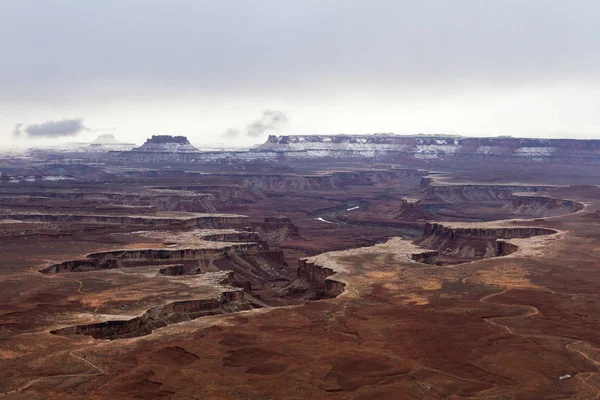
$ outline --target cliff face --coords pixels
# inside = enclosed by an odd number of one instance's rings
[[[198,318],[203,316],[214,315],[243,310],[252,308],[252,306],[244,301],[244,292],[240,290],[224,292],[216,298],[196,300],[180,301],[152,308],[138,317],[128,320],[117,320],[85,325],[80,325],[54,330],[50,332],[58,335],[84,335],[91,336],[97,339],[111,339],[128,338],[142,336],[149,334],[154,330],[171,324]]]
[[[558,189],[554,186],[534,186],[512,185],[429,185],[426,189],[426,195],[428,200],[440,200],[447,203],[484,202],[502,200],[509,200],[513,198],[513,193],[518,192],[528,192],[532,193],[539,192],[548,192]],[[427,184],[424,181],[423,185]]]
[[[117,258],[123,260],[195,260],[209,258],[222,258],[229,252],[235,252],[253,254],[257,254],[261,247],[255,243],[250,243],[230,246],[219,249],[205,248],[169,249],[150,249],[120,250],[90,254],[86,257],[96,259]]]
[[[0,215],[0,219],[11,219],[23,221],[48,222],[74,223],[95,224],[123,225],[140,226],[164,226],[176,224],[188,227],[215,228],[223,227],[240,226],[244,224],[246,217],[233,215],[206,214],[206,216],[195,216],[176,218],[164,217],[160,217],[152,215],[127,216],[115,215],[93,215],[71,214],[45,214],[37,213],[33,214],[20,213]]]
[[[516,251],[516,246],[502,241],[502,239],[525,238],[536,236],[555,234],[555,230],[535,227],[500,227],[496,228],[462,227],[455,227],[434,223],[427,223],[422,238],[416,241],[419,246],[436,250],[442,255],[462,258],[466,260],[493,257],[509,254]]]
[[[269,245],[277,245],[283,241],[291,239],[297,239],[301,238],[298,227],[288,218],[284,217],[277,218],[275,217],[269,217],[264,219],[263,223],[256,226],[256,230],[261,240],[265,241]]]
[[[394,171],[384,170],[356,171],[346,172],[337,172],[325,175],[309,175],[305,176],[299,175],[247,175],[244,179],[244,185],[250,187],[277,191],[300,190],[339,190],[349,186],[366,186],[375,184],[381,182],[386,182],[398,179],[413,179],[417,182],[425,172],[413,169],[403,169]]]
[[[305,259],[298,259],[299,265],[297,271],[298,278],[304,279],[312,284],[318,292],[318,298],[327,298],[336,297],[345,291],[345,285],[344,283],[328,277],[336,273],[332,269],[320,266]]]
[[[557,216],[575,212],[584,208],[583,204],[573,201],[553,198],[542,196],[532,196],[516,195],[503,207],[506,209],[520,215],[536,218]]]
[[[51,265],[41,269],[40,272],[47,273],[81,272],[105,269],[119,268],[142,263],[167,261],[194,260],[199,261],[198,267],[207,267],[211,261],[230,258],[232,254],[238,254],[247,257],[254,257],[263,253],[263,247],[257,243],[248,243],[246,244],[235,244],[221,248],[198,248],[176,249],[149,249],[119,250],[95,253],[88,254],[86,259],[73,260]],[[266,254],[270,254],[267,250]],[[177,271],[176,267],[173,271]]]
[[[121,268],[122,264],[120,260],[113,258],[108,258],[106,259],[84,259],[67,261],[46,267],[40,270],[40,272],[45,273],[81,272],[117,268]]]

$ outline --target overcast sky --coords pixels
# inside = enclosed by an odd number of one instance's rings
[[[151,134],[184,134],[195,144],[247,145],[262,142],[269,133],[294,134],[325,133],[446,133],[483,136],[506,135],[536,137],[600,137],[600,2],[596,0],[379,0],[205,0],[0,0],[0,146],[19,146],[89,140],[101,133],[114,133],[118,139],[140,143]]]

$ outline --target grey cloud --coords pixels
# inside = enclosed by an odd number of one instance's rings
[[[600,2],[596,0],[452,0],[271,0],[249,1],[141,0],[55,1],[51,7],[40,7],[40,0],[0,1],[0,46],[3,58],[0,67],[0,108],[15,120],[0,122],[0,130],[10,136],[15,122],[53,113],[60,115],[84,115],[92,121],[124,119],[132,133],[136,130],[133,120],[139,117],[147,125],[152,107],[162,107],[166,129],[177,123],[188,107],[206,106],[199,114],[228,109],[235,102],[235,111],[263,104],[279,104],[295,116],[289,132],[362,129],[445,130],[492,133],[495,129],[525,132],[550,129],[551,122],[564,131],[599,132],[600,117],[597,113],[600,85],[600,47]],[[218,112],[203,124],[204,134],[230,125],[239,129],[220,135],[250,142],[250,135],[263,133],[268,123],[239,120],[239,112]],[[539,109],[535,117],[515,105],[518,99]],[[148,125],[135,133],[142,138]],[[564,102],[578,107],[555,107]],[[567,95],[582,103],[566,101]],[[544,115],[556,116],[553,122]]]
[[[23,124],[22,123],[18,123],[17,125],[16,123],[13,132],[13,136],[16,137],[20,137],[22,133],[22,128]]]
[[[226,130],[221,136],[225,138],[233,138],[238,137],[240,133],[239,129],[234,128],[230,128]]]
[[[252,137],[258,137],[263,135],[267,132],[272,131],[278,129],[282,127],[286,124],[288,119],[285,113],[277,110],[264,110],[261,118],[250,123],[246,128],[246,135]]]
[[[49,138],[67,136],[73,136],[88,129],[83,124],[83,119],[63,119],[65,120],[53,121],[49,121],[38,124],[30,124],[25,127],[24,131],[29,138],[42,138],[44,137]],[[18,124],[19,133],[21,124]]]
[[[477,0],[372,0],[333,0],[263,0],[256,2],[233,0],[218,2],[179,0],[173,2],[134,0],[74,1],[60,2],[50,11],[40,9],[38,0],[0,1],[0,46],[3,50],[0,96],[23,95],[66,97],[83,85],[91,98],[88,82],[98,82],[101,88],[111,82],[111,94],[122,91],[200,88],[204,92],[284,93],[289,97],[295,92],[373,86],[390,90],[395,87],[454,84],[462,88],[467,84],[559,79],[563,77],[599,80],[600,52],[591,50],[600,46],[600,29],[597,22],[600,2],[593,0],[505,0],[492,2]],[[131,20],[144,22],[132,25]]]
[[[249,137],[260,137],[267,133],[284,127],[288,120],[287,116],[284,112],[277,110],[272,110],[268,109],[264,110],[260,118],[248,124],[244,130],[244,134]],[[234,128],[229,128],[221,135],[223,138],[232,139],[238,137],[242,133],[240,129]]]

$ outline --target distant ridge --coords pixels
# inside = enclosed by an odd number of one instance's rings
[[[267,163],[288,162],[307,160],[327,162],[334,160],[345,160],[351,162],[363,160],[378,162],[400,162],[406,165],[422,165],[435,163],[437,165],[469,165],[475,162],[483,162],[487,165],[546,163],[566,165],[600,165],[600,139],[546,139],[518,138],[505,136],[492,138],[486,137],[464,137],[453,135],[420,135],[364,134],[362,135],[304,135],[270,136],[266,142],[247,151],[242,150],[216,151],[201,151],[192,146],[184,136],[154,136],[139,148],[126,152],[111,152],[111,157],[116,160],[145,163],[230,163],[228,164],[259,162]]]

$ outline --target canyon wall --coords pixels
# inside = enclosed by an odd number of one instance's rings
[[[0,219],[10,219],[22,221],[71,223],[96,224],[125,225],[140,226],[166,226],[175,224],[190,227],[213,228],[240,226],[245,223],[247,217],[241,216],[227,216],[211,215],[196,217],[192,216],[179,218],[162,217],[151,215],[144,216],[94,215],[62,214],[36,214],[17,213],[0,215]]]
[[[584,208],[584,205],[578,202],[570,200],[559,199],[543,196],[515,195],[510,200],[503,208],[521,216],[536,218],[557,216],[576,212]]]
[[[336,274],[332,269],[320,266],[305,259],[298,259],[299,265],[297,271],[297,277],[305,280],[311,283],[318,291],[322,292],[320,296],[322,298],[338,297],[344,291],[346,285],[342,282],[329,278],[330,276]]]
[[[140,316],[127,320],[115,320],[98,323],[61,328],[51,331],[52,334],[63,335],[86,335],[98,339],[113,339],[136,337],[149,334],[154,330],[172,324],[205,316],[237,311],[252,308],[249,304],[244,304],[244,292],[240,290],[226,291],[214,298],[207,299],[179,301],[151,308]]]
[[[243,185],[258,188],[265,190],[283,191],[294,190],[338,190],[348,186],[367,186],[399,179],[413,179],[417,183],[426,172],[413,169],[399,169],[397,170],[376,170],[354,171],[335,172],[330,174],[318,175],[248,175],[244,176]]]
[[[51,265],[39,270],[43,273],[81,272],[124,267],[122,266],[135,265],[137,261],[146,263],[155,261],[180,260],[197,260],[201,262],[198,267],[207,267],[207,261],[230,258],[232,254],[238,254],[245,257],[263,256],[275,260],[283,259],[283,253],[279,250],[265,250],[259,243],[244,243],[218,248],[153,249],[131,249],[108,251],[88,254],[86,259],[71,260]]]
[[[493,228],[475,227],[466,225],[460,226],[448,226],[437,223],[426,223],[423,238],[414,241],[421,247],[437,250],[439,254],[467,259],[474,259],[494,257],[511,253],[515,251],[509,243],[498,244],[498,239],[527,238],[535,236],[556,234],[556,230],[536,227],[501,227]]]
[[[222,258],[229,252],[255,254],[262,248],[258,243],[243,243],[216,249],[212,248],[159,249],[143,249],[119,250],[95,253],[87,255],[88,258],[94,258],[98,259],[109,258],[117,258],[123,260],[181,260],[186,259],[191,260],[195,259],[216,258]]]
[[[484,202],[502,200],[512,200],[514,192],[526,192],[530,193],[543,192],[550,192],[555,190],[559,187],[553,186],[517,185],[471,185],[467,184],[453,185],[442,184],[438,185],[434,184],[429,184],[425,191],[427,200],[440,200],[447,203]]]
[[[40,272],[45,273],[54,273],[77,272],[82,272],[107,269],[122,268],[122,264],[121,261],[115,258],[93,259],[87,259],[71,260],[52,265],[41,269]]]

